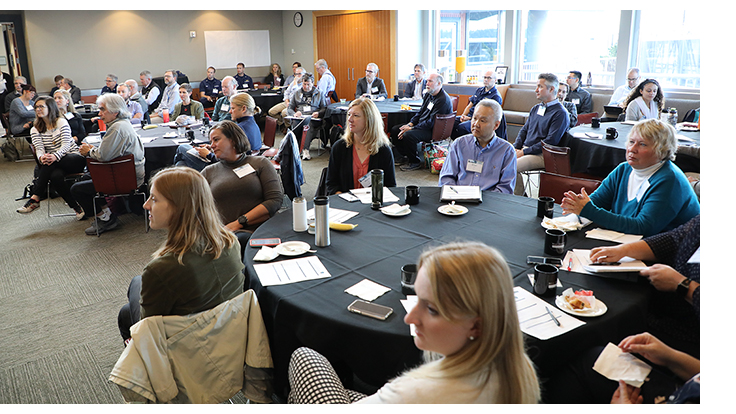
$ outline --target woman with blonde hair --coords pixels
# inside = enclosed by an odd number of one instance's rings
[[[238,124],[244,131],[250,144],[251,151],[256,152],[262,147],[261,132],[253,116],[261,113],[260,107],[257,107],[252,96],[247,93],[239,93],[230,97],[230,112],[232,120]]]
[[[66,119],[70,126],[71,130],[71,134],[77,145],[81,145],[83,140],[87,135],[83,120],[74,107],[71,95],[66,89],[57,89],[53,94],[54,99],[57,104],[60,114]]]
[[[393,155],[390,145],[390,141],[385,133],[381,115],[375,104],[370,99],[360,98],[350,103],[347,115],[347,127],[343,137],[334,144],[331,150],[326,185],[328,194],[335,194],[349,191],[351,189],[362,187],[360,180],[373,169],[382,169],[384,173],[384,186],[389,187],[396,186]]]
[[[269,73],[265,78],[264,82],[268,84],[272,87],[281,86],[286,86],[285,79],[282,73],[282,69],[278,63],[274,63],[271,65],[271,69]]]
[[[240,257],[240,247],[236,237],[222,226],[209,185],[200,173],[188,167],[173,167],[159,171],[152,179],[150,195],[144,206],[149,216],[151,229],[164,229],[168,231],[166,242],[152,255],[153,260],[146,265],[142,275],[134,277],[128,290],[128,302],[119,312],[118,321],[120,332],[126,344],[130,336],[130,327],[143,318],[154,315],[186,315],[210,309],[242,293],[244,284],[244,266]]]
[[[700,213],[700,204],[692,188],[682,170],[673,163],[677,149],[676,131],[672,126],[657,119],[647,119],[633,126],[627,139],[626,150],[626,161],[617,166],[602,182],[600,186],[589,196],[582,187],[580,195],[570,191],[565,193],[561,205],[565,214],[572,213],[586,218],[607,229],[623,233],[650,236],[673,229],[684,224]]]
[[[466,242],[443,245],[422,253],[419,262],[419,270],[415,284],[418,302],[404,319],[405,323],[415,325],[415,345],[425,352],[425,363],[392,380],[371,396],[365,397],[344,389],[326,359],[309,348],[300,348],[293,354],[289,369],[290,388],[289,403],[337,402],[430,404],[435,403],[537,403],[540,398],[539,383],[532,363],[524,349],[523,338],[519,325],[510,271],[504,259],[496,250],[482,243]]]

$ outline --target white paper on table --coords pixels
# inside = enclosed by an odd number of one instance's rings
[[[401,303],[405,310],[408,315],[418,303],[418,296],[414,295],[407,295],[406,299],[399,300]],[[412,336],[416,336],[415,328],[415,324],[409,324],[410,329],[410,333]]]
[[[157,138],[155,137],[139,137],[142,144],[146,144],[151,142],[155,140]]]
[[[575,231],[591,224],[593,222],[575,214],[570,214],[559,217],[553,218],[543,217],[542,224],[546,229],[552,228],[566,231]]]
[[[267,286],[288,284],[303,281],[323,278],[327,278],[331,276],[317,256],[309,256],[311,257],[300,258],[281,261],[273,263],[257,264],[254,267],[262,286]]]
[[[629,353],[624,352],[617,346],[609,342],[594,364],[593,369],[607,378],[615,381],[622,380],[628,384],[635,387],[640,387],[645,381],[652,369],[649,365]]]
[[[352,295],[360,298],[366,301],[371,302],[385,293],[392,289],[374,282],[367,279],[363,279],[362,281],[346,289],[345,292]]]
[[[255,255],[253,259],[255,261],[262,261],[266,262],[274,259],[280,255],[274,248],[267,246],[262,246]]]
[[[601,240],[611,241],[619,243],[625,243],[634,242],[639,240],[644,236],[640,235],[632,235],[599,228],[595,228],[586,232],[586,237],[589,238]]]
[[[602,134],[598,134],[587,132],[577,132],[572,135],[576,138],[585,139],[602,139],[603,135]]]
[[[372,191],[370,187],[366,187],[368,188],[353,189],[349,191],[358,198],[362,204],[372,204]],[[399,201],[399,198],[392,193],[388,188],[384,187],[383,190],[383,203],[391,203]]]
[[[561,335],[585,324],[585,322],[579,320],[563,312],[553,305],[549,304],[531,293],[522,288],[517,286],[514,290],[518,316],[519,321],[522,332],[535,337],[539,339],[544,340]],[[547,312],[547,307],[550,311],[560,323],[560,327],[556,325],[553,320]]]
[[[99,144],[101,141],[101,137],[100,139],[99,135],[91,136],[93,135],[88,135],[83,141],[91,145]]]
[[[187,144],[190,142],[188,138],[180,138],[178,139],[174,139],[173,141],[178,144],[180,145],[183,144]]]
[[[338,223],[342,223],[359,214],[358,212],[333,208],[329,208],[329,222]],[[311,208],[306,212],[308,221],[315,221],[315,209]]]
[[[572,249],[575,256],[573,263],[579,263],[580,268],[584,271],[580,273],[600,273],[623,272],[637,272],[647,268],[645,263],[627,256],[623,257],[618,261],[622,264],[615,266],[607,265],[597,266],[593,266],[590,258],[591,250],[579,249]],[[573,269],[573,271],[579,271],[574,269]]]

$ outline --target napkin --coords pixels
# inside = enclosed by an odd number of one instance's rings
[[[586,232],[586,237],[589,238],[601,240],[611,241],[619,243],[627,243],[636,241],[640,240],[644,236],[640,235],[633,235],[597,228]]]
[[[389,288],[371,281],[367,279],[365,279],[360,282],[352,286],[345,290],[346,293],[356,296],[362,299],[370,302],[374,300],[392,289]]]
[[[625,353],[618,347],[612,343],[608,343],[594,364],[593,369],[609,379],[616,381],[623,380],[628,384],[635,387],[641,387],[652,369],[650,366],[629,353]]]
[[[260,250],[255,255],[253,261],[270,261],[274,259],[279,255],[274,248],[267,246],[262,246]]]
[[[551,219],[545,216],[542,222],[543,227],[550,229],[558,229],[566,231],[572,231],[579,230],[593,222],[583,217],[580,217],[575,214],[570,214],[568,215]]]
[[[409,205],[399,205],[398,203],[394,203],[394,204],[384,207],[381,208],[381,211],[388,214],[392,214],[394,215],[403,213],[411,208],[410,207]]]

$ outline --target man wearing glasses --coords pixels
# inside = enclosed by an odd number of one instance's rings
[[[356,87],[355,98],[366,97],[373,98],[373,99],[382,97],[385,98],[388,96],[385,86],[384,81],[378,77],[379,67],[374,63],[369,63],[366,69],[366,73],[365,77],[359,79]]]
[[[613,105],[622,106],[623,102],[632,90],[639,84],[640,80],[640,72],[638,68],[630,68],[627,74],[627,84],[619,86],[612,95],[608,105],[613,106]]]
[[[483,77],[483,86],[479,88],[475,91],[474,95],[469,98],[469,102],[461,115],[456,117],[455,124],[455,128],[453,132],[453,138],[466,135],[471,132],[471,121],[477,103],[484,99],[491,99],[502,105],[502,99],[495,85],[497,78],[495,71],[486,71]],[[495,130],[496,135],[503,139],[507,139],[505,119],[501,119],[499,128]]]
[[[152,115],[152,122],[157,123],[161,123],[163,119],[163,111],[165,110],[172,114],[175,107],[181,100],[178,92],[179,88],[177,81],[176,70],[170,70],[165,72],[164,77],[164,83],[167,85],[162,94],[161,100],[158,106],[155,110],[155,115]]]
[[[566,79],[566,83],[569,85],[570,89],[566,100],[572,102],[576,106],[578,114],[592,113],[592,98],[589,92],[581,87],[581,83],[582,73],[578,71],[570,71]]]

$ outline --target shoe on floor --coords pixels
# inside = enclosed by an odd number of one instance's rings
[[[304,149],[302,153],[302,159],[305,160],[310,160],[311,158],[310,154],[308,149]]]
[[[407,163],[408,163],[408,158],[405,156],[400,156],[402,157],[395,158],[395,163],[394,161],[395,166],[401,166]]]
[[[94,236],[98,234],[98,227],[99,229],[99,234],[119,228],[119,222],[116,216],[114,214],[109,220],[105,221],[99,220],[93,221],[91,226],[85,229],[85,234]]]
[[[410,163],[400,167],[401,171],[412,171],[420,169],[422,165],[421,163]]]
[[[27,214],[32,212],[40,207],[40,203],[39,202],[32,199],[29,199],[23,207],[17,209],[16,211],[19,213],[23,214]]]

